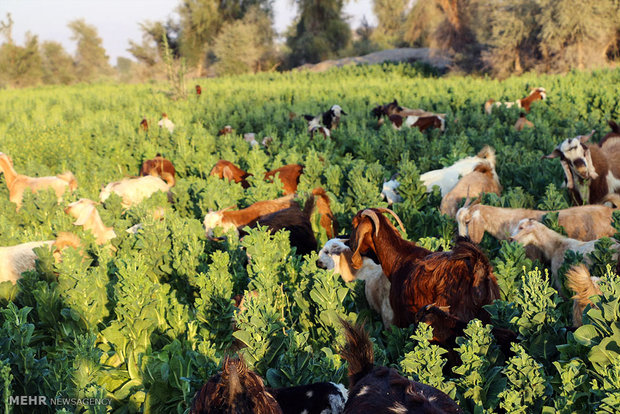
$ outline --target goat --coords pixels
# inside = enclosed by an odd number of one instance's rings
[[[69,233],[60,232],[56,240],[29,242],[7,247],[0,247],[0,283],[8,281],[14,284],[20,279],[23,272],[35,269],[35,263],[37,256],[33,249],[45,246],[54,247],[56,248],[53,254],[57,262],[60,261],[60,252],[66,247],[71,247],[78,248],[80,243],[76,236]]]
[[[224,128],[218,131],[218,136],[222,136],[234,133],[236,131],[229,125],[225,125]]]
[[[561,292],[561,288],[557,273],[564,261],[565,251],[570,250],[581,253],[584,257],[584,262],[590,265],[590,260],[587,254],[592,252],[595,248],[596,240],[589,241],[585,242],[563,236],[535,220],[526,218],[521,220],[513,232],[511,237],[511,241],[516,241],[525,246],[529,245],[533,245],[539,248],[543,254],[546,260],[550,261],[551,265],[551,271],[557,290]],[[611,248],[615,251],[614,258],[618,256],[618,250],[620,246],[617,242]]]
[[[532,103],[538,100],[546,100],[546,92],[545,88],[539,87],[531,90],[530,94],[526,97],[518,100],[514,102],[498,102],[492,99],[488,100],[484,105],[485,112],[489,115],[491,114],[494,107],[499,107],[503,105],[508,108],[516,105],[519,108],[523,108],[528,113],[530,112],[530,108]]]
[[[147,119],[145,118],[144,117],[140,123],[140,130],[146,133],[147,131],[148,133],[148,128],[149,128]]]
[[[482,240],[485,231],[499,240],[508,240],[513,230],[522,219],[529,218],[541,221],[543,216],[550,211],[503,208],[477,204],[472,206],[467,202],[456,214],[459,235],[470,237],[473,242],[478,243]],[[612,225],[614,208],[601,205],[588,205],[568,208],[558,211],[558,221],[560,226],[564,227],[568,237],[584,241],[594,240],[604,237],[612,237],[616,231]]]
[[[353,219],[353,229],[350,239],[350,248],[354,251],[351,260],[354,269],[360,269],[363,263],[362,256],[371,252],[376,254],[384,273],[391,283],[390,301],[394,314],[394,325],[405,328],[415,321],[415,315],[423,306],[434,303],[440,306],[449,306],[454,316],[466,322],[474,318],[489,322],[489,315],[482,307],[499,298],[499,288],[488,259],[478,247],[466,238],[458,238],[452,251],[434,253],[411,242],[402,239],[395,228],[381,213],[388,212],[397,217],[391,210],[375,208],[359,211]]]
[[[431,127],[438,128],[442,131],[446,130],[445,129],[445,118],[436,115],[420,117],[421,116],[408,116],[404,117],[398,114],[391,114],[388,118],[392,125],[396,130],[400,130],[403,125],[409,128],[417,127],[422,132]]]
[[[95,237],[97,244],[101,245],[116,237],[116,235],[112,227],[108,227],[104,225],[100,216],[96,208],[97,203],[88,199],[83,198],[70,204],[63,211],[76,219],[76,220],[73,224],[77,226],[83,226],[85,231],[91,231]]]
[[[163,127],[167,129],[171,135],[173,133],[175,126],[173,122],[169,119],[167,114],[166,113],[162,113],[162,118],[159,120],[158,125],[161,129]]]
[[[321,116],[303,115],[308,123],[308,131],[312,139],[314,138],[315,134],[320,133],[325,138],[331,138],[331,133],[330,129],[320,124]]]
[[[233,359],[226,357],[223,364],[221,372],[215,375],[195,394],[189,414],[283,414],[282,410],[272,394],[267,391],[261,378],[249,369],[241,359]]]
[[[168,201],[172,201],[172,194],[168,185],[161,178],[150,175],[149,176],[124,178],[122,180],[110,183],[101,190],[99,198],[102,203],[114,192],[122,198],[121,204],[124,208],[128,208],[133,205],[137,204],[157,191],[162,191],[168,194]]]
[[[245,133],[243,136],[244,140],[249,143],[251,147],[254,147],[259,145],[257,141],[256,140],[256,134],[252,132],[250,133]]]
[[[253,222],[260,217],[290,207],[296,203],[293,195],[289,195],[273,200],[259,201],[244,209],[238,210],[231,210],[227,208],[219,211],[207,213],[203,221],[206,233],[209,238],[213,238],[213,230],[217,227],[222,227],[226,232],[230,229],[240,229]]]
[[[499,178],[493,165],[489,161],[484,161],[475,166],[473,171],[461,178],[455,187],[447,194],[443,197],[440,206],[440,212],[454,218],[457,212],[459,202],[469,196],[477,197],[483,193],[492,193],[501,194],[502,188],[499,182]]]
[[[420,175],[420,181],[426,186],[427,192],[431,192],[435,185],[440,187],[442,196],[444,196],[456,186],[460,178],[472,172],[475,166],[484,161],[489,161],[494,167],[496,162],[495,155],[495,150],[491,147],[485,145],[476,156],[471,157],[467,157],[456,162],[451,166],[436,170],[429,171]]]
[[[333,105],[328,111],[324,112],[321,117],[323,125],[330,131],[336,129],[339,124],[342,115],[349,115],[338,105]]]
[[[265,172],[264,177],[265,181],[272,182],[273,178],[277,174],[283,185],[283,190],[285,195],[291,194],[296,191],[299,181],[300,176],[303,172],[304,166],[299,164],[290,164],[271,171]],[[253,176],[226,160],[219,160],[210,172],[210,176],[217,176],[221,179],[225,178],[236,183],[240,183],[245,190],[249,187],[248,177]]]
[[[278,403],[282,410],[283,414],[339,414],[343,412],[345,404],[347,400],[347,389],[341,384],[337,384],[330,382],[321,382],[312,384],[278,388],[266,388],[272,394]]]
[[[401,185],[394,177],[392,179],[388,181],[383,183],[381,194],[382,199],[387,199],[388,205],[392,205],[394,203],[398,203],[403,201],[402,197],[397,193],[397,188]]]
[[[384,121],[383,117],[385,116],[389,118],[392,115],[398,115],[405,119],[410,116],[423,118],[426,117],[437,117],[445,120],[445,114],[435,113],[426,111],[422,109],[412,109],[403,107],[399,105],[396,99],[392,102],[384,105],[380,105],[372,109],[371,114],[377,118],[378,118],[378,126],[382,125]]]
[[[594,204],[600,203],[603,198],[609,194],[620,194],[620,135],[608,137],[601,145],[585,143],[591,138],[595,131],[593,130],[589,135],[566,139],[556,147],[552,153],[543,157],[545,159],[559,158],[565,173],[566,185],[577,204],[589,203]]]
[[[517,131],[521,131],[525,128],[533,128],[534,124],[530,121],[526,119],[526,115],[524,113],[520,113],[519,118],[516,122],[513,128]]]
[[[201,96],[202,90],[201,86],[198,84],[196,84],[195,87],[196,94],[198,98]]]
[[[26,189],[30,189],[33,193],[47,189],[53,189],[59,202],[66,190],[74,191],[78,185],[75,176],[69,171],[54,176],[36,177],[31,177],[17,173],[14,168],[12,159],[6,154],[0,152],[0,173],[4,173],[5,181],[9,191],[9,200],[17,205],[17,211],[21,208],[24,193]]]
[[[351,259],[353,252],[345,243],[349,240],[336,238],[328,241],[319,252],[316,264],[320,268],[331,270],[340,275],[345,282],[351,282],[357,279],[365,281],[365,295],[370,307],[380,314],[385,328],[389,328],[393,323],[394,314],[390,302],[390,290],[391,284],[383,272],[381,267],[368,257],[363,257],[362,267],[358,269],[353,269]]]
[[[156,176],[161,178],[167,183],[169,187],[173,187],[175,184],[175,176],[176,172],[174,166],[171,161],[167,160],[158,153],[154,159],[144,161],[141,167],[139,175],[142,176],[148,176],[146,175]]]
[[[367,332],[360,326],[353,326],[346,322],[341,320],[345,332],[346,344],[340,352],[341,357],[348,362],[349,396],[344,410],[344,414],[375,413],[407,413],[411,414],[440,413],[459,413],[463,412],[456,403],[441,391],[433,387],[407,379],[398,373],[395,369],[382,366],[374,366],[374,358],[373,345]]]
[[[591,276],[587,267],[583,263],[572,267],[566,272],[567,286],[576,294],[572,297],[573,301],[573,326],[578,327],[582,325],[582,320],[583,312],[587,305],[594,305],[589,298],[595,295],[600,295],[601,291],[598,285],[599,278]]]
[[[273,142],[273,137],[269,136],[265,136],[261,142],[261,143],[265,148],[269,148],[270,146]]]

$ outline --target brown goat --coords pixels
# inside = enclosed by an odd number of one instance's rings
[[[268,182],[273,182],[273,177],[277,174],[283,185],[284,193],[286,195],[295,193],[299,182],[299,178],[303,171],[304,166],[297,164],[290,164],[265,173],[263,178]],[[245,190],[250,186],[246,179],[253,175],[248,173],[226,160],[219,160],[210,172],[210,176],[217,176],[221,179],[225,178],[236,183],[240,183]]]
[[[146,133],[147,131],[148,133],[149,125],[148,127],[148,122],[146,118],[143,118],[141,122],[140,123],[140,130]]]
[[[236,183],[241,183],[242,187],[246,189],[250,186],[246,179],[252,175],[244,171],[232,163],[228,161],[224,160],[219,160],[210,172],[210,175],[219,177],[221,179],[226,179],[230,181],[234,181]]]
[[[241,359],[233,359],[226,357],[221,372],[213,376],[196,394],[193,400],[190,414],[282,414],[282,410],[273,396],[267,391],[261,378],[249,369]]]
[[[395,369],[382,366],[374,366],[374,359],[373,346],[368,334],[361,326],[353,326],[346,322],[341,320],[345,333],[346,343],[340,354],[348,363],[349,395],[343,414],[380,413],[424,414],[435,413],[439,414],[443,413],[450,414],[463,412],[457,404],[444,393],[434,387],[410,380],[399,374]]]
[[[530,112],[530,108],[533,102],[546,99],[546,92],[545,88],[540,87],[533,89],[527,97],[518,100],[514,102],[498,102],[492,99],[488,100],[484,105],[485,112],[490,115],[494,107],[504,106],[509,108],[515,105],[520,108],[523,108],[528,114]]]
[[[489,162],[485,161],[475,166],[472,172],[462,177],[454,188],[443,197],[440,206],[440,212],[454,218],[457,212],[459,202],[469,196],[476,197],[484,193],[495,193],[500,195],[502,190],[498,177],[493,164]]]
[[[599,278],[591,276],[587,267],[583,264],[572,266],[566,274],[567,285],[575,294],[573,297],[573,326],[578,327],[582,325],[582,320],[583,312],[587,305],[594,305],[589,298],[595,295],[600,295],[601,291],[598,285]]]
[[[315,197],[316,208],[320,216],[319,224],[325,231],[328,239],[333,239],[338,232],[337,222],[330,207],[330,200],[327,194],[323,188],[318,187],[312,190],[312,193]]]
[[[353,251],[352,263],[354,268],[361,268],[363,255],[374,252],[379,260],[385,275],[391,281],[390,300],[394,314],[394,324],[399,327],[406,327],[415,322],[415,315],[423,306],[434,303],[438,306],[449,306],[454,316],[466,322],[474,318],[478,318],[485,322],[489,322],[489,315],[482,307],[499,298],[499,288],[488,259],[480,249],[467,238],[458,238],[452,251],[433,253],[401,238],[396,229],[381,213],[386,211],[394,213],[387,209],[368,209],[358,212],[353,221],[353,229],[350,240],[350,246]]]
[[[171,161],[167,160],[158,153],[154,159],[144,161],[141,167],[139,175],[144,176],[148,175],[157,176],[161,178],[171,187],[175,185],[175,174],[176,172],[174,166]]]

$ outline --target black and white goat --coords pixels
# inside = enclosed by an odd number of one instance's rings
[[[542,157],[546,159],[559,157],[565,173],[566,186],[577,204],[589,203],[594,204],[599,203],[609,194],[615,193],[620,194],[620,135],[607,136],[600,144],[585,144],[595,132],[594,130],[589,134],[566,139],[556,147],[552,153]]]
[[[313,139],[316,133],[320,133],[326,138],[331,137],[331,131],[337,128],[339,124],[341,116],[348,114],[338,105],[333,105],[329,110],[317,116],[309,115],[302,115],[308,123],[308,131]]]

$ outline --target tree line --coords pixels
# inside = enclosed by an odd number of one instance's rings
[[[72,57],[59,42],[40,41],[36,35],[28,34],[23,45],[17,45],[12,38],[12,22],[10,14],[0,24],[0,34],[5,39],[0,48],[0,87],[82,82],[114,76],[126,81],[137,81],[169,75],[171,67],[184,70],[195,76],[212,76],[288,69],[305,64],[335,58],[360,55],[383,49],[402,47],[427,47],[449,53],[454,58],[454,69],[466,72],[487,73],[500,78],[529,71],[556,72],[602,66],[620,57],[620,0],[373,0],[373,10],[377,20],[377,26],[371,26],[365,21],[353,31],[342,11],[346,0],[289,0],[297,6],[298,14],[280,40],[273,27],[274,15],[273,0],[181,0],[177,8],[178,17],[163,21],[141,22],[142,40],[129,42],[128,50],[136,60],[119,58],[115,68],[111,67],[96,28],[81,20],[68,23],[78,50]]]

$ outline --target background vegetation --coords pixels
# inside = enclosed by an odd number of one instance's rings
[[[133,85],[101,84],[0,91],[0,150],[12,156],[18,172],[38,176],[73,170],[80,188],[58,206],[52,193],[28,194],[19,214],[8,200],[7,186],[0,184],[0,246],[53,238],[60,231],[71,231],[83,238],[89,259],[70,249],[60,265],[42,249],[36,271],[26,273],[18,285],[0,284],[0,401],[4,412],[31,412],[31,407],[8,406],[8,395],[29,395],[112,398],[110,406],[39,408],[41,412],[185,412],[197,388],[216,372],[222,356],[239,351],[271,387],[325,381],[346,382],[346,369],[336,352],[343,339],[337,318],[364,321],[374,341],[377,363],[393,365],[410,377],[439,387],[456,399],[467,412],[613,412],[620,401],[620,279],[606,269],[612,258],[604,242],[595,253],[593,273],[601,277],[604,294],[584,318],[585,327],[570,333],[572,304],[550,286],[544,267],[525,258],[523,247],[485,237],[481,244],[493,262],[503,299],[489,308],[495,325],[519,331],[520,342],[511,359],[501,354],[487,326],[473,320],[458,349],[464,364],[451,372],[443,372],[444,351],[428,343],[431,334],[425,326],[386,330],[365,301],[362,281],[346,285],[338,277],[315,266],[316,254],[302,258],[292,252],[285,235],[253,230],[242,242],[231,236],[226,243],[207,241],[201,222],[207,210],[241,206],[282,193],[276,184],[254,180],[249,189],[207,175],[216,160],[224,158],[255,174],[292,162],[306,165],[299,189],[303,192],[320,185],[328,191],[342,233],[349,233],[351,217],[361,208],[386,205],[379,195],[382,182],[398,170],[402,176],[400,191],[405,201],[394,208],[404,221],[408,237],[434,249],[450,246],[457,223],[438,212],[439,193],[426,194],[418,179],[420,172],[449,165],[489,144],[497,149],[497,171],[505,191],[501,197],[487,197],[488,204],[516,207],[559,208],[568,206],[559,162],[540,160],[562,140],[596,128],[596,140],[607,132],[606,120],[620,118],[620,70],[609,70],[511,78],[503,82],[463,77],[436,78],[431,70],[402,64],[343,68],[323,73],[271,73],[201,80],[203,94],[171,102],[163,84]],[[141,162],[159,152],[173,161],[177,169],[176,202],[170,206],[161,193],[123,214],[118,196],[97,207],[105,223],[115,227],[114,251],[97,245],[63,210],[64,205],[81,197],[96,199],[103,184],[137,173]],[[377,128],[369,109],[396,98],[404,105],[447,113],[447,132]],[[488,98],[514,100],[538,85],[547,88],[549,99],[535,103],[529,117],[537,127],[517,133],[511,128],[518,117],[517,109],[500,109],[487,117],[481,106]],[[289,119],[289,112],[317,113],[337,103],[348,113],[330,140],[308,138],[304,119]],[[275,139],[270,149],[252,148],[238,135],[217,136],[217,131],[229,123],[240,134],[254,131],[259,141],[267,134]],[[234,296],[251,290],[259,293],[234,320]],[[176,124],[174,134],[153,127],[164,110]],[[153,220],[152,209],[160,205],[166,208],[165,221]],[[141,221],[145,229],[134,237],[123,230]],[[147,136],[137,128],[144,115],[152,126]]]

